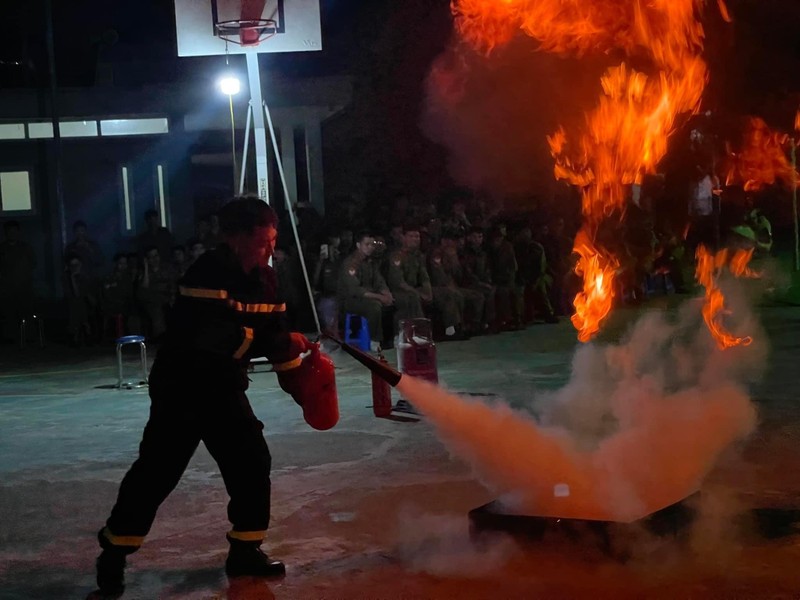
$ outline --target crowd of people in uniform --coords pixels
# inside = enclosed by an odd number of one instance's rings
[[[422,317],[431,319],[436,337],[444,341],[519,329],[535,323],[555,323],[572,312],[572,301],[581,284],[575,275],[572,245],[578,220],[555,215],[550,211],[500,212],[497,207],[474,198],[449,202],[442,207],[401,197],[369,209],[351,202],[339,202],[324,219],[307,203],[298,204],[296,218],[315,303],[324,329],[342,336],[346,313],[367,319],[372,349],[392,347],[401,320]],[[156,341],[165,330],[167,310],[173,304],[178,281],[203,252],[215,248],[221,239],[218,221],[214,214],[199,219],[194,236],[181,245],[161,223],[160,215],[153,209],[144,214],[146,229],[135,238],[135,251],[115,253],[109,265],[84,221],[73,223],[72,237],[64,249],[63,289],[70,343],[80,347],[134,332]],[[642,300],[655,280],[680,292],[686,288],[686,271],[697,243],[714,239],[712,218],[705,213],[680,230],[654,221],[652,212],[631,203],[620,226],[599,233],[620,260],[618,298],[628,303]],[[34,270],[38,261],[31,245],[21,238],[19,223],[6,220],[0,250],[0,312],[3,321],[2,340],[13,341],[19,334],[18,324],[34,306]],[[311,306],[289,220],[284,217],[273,260],[293,327],[312,331]],[[723,225],[725,243],[752,244],[761,254],[771,251],[772,226],[762,213],[750,206],[743,216]]]

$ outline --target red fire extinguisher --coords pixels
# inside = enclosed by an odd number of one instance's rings
[[[281,388],[292,396],[295,401],[302,407],[305,421],[313,428],[319,430],[326,430],[335,426],[339,418],[338,399],[336,387],[334,365],[331,359],[320,351],[319,344],[314,344],[308,355],[301,359],[299,365],[281,370],[278,365],[275,368]]]
[[[373,371],[372,376],[372,388],[373,410],[375,416],[381,418],[388,417],[392,411],[392,402],[391,389],[389,383]],[[381,352],[378,359],[382,363],[389,364]]]

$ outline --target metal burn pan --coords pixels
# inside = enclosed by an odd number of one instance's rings
[[[486,536],[498,533],[509,535],[521,544],[548,542],[587,545],[598,549],[605,554],[624,560],[630,556],[625,542],[632,542],[645,536],[680,539],[688,530],[696,515],[696,493],[683,500],[665,507],[638,520],[630,522],[568,518],[508,513],[500,501],[495,500],[469,511],[470,537],[478,543]]]

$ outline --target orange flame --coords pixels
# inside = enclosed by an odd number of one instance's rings
[[[718,286],[718,280],[723,268],[728,262],[729,253],[727,249],[723,249],[714,255],[703,246],[698,246],[696,255],[697,259],[696,272],[697,279],[705,288],[705,299],[702,311],[705,322],[719,349],[723,350],[740,345],[749,346],[753,341],[751,337],[736,337],[725,329],[723,323],[723,317],[731,312],[726,308],[724,295]],[[745,273],[753,273],[746,267],[754,251],[741,250],[736,252],[730,261],[729,268],[735,275],[739,276]]]
[[[737,250],[731,258],[729,267],[731,272],[737,277],[757,279],[761,277],[760,273],[756,272],[749,268],[749,263],[752,258],[755,249],[753,248],[746,250]]]
[[[717,0],[720,13],[723,19],[728,23],[732,23],[733,21],[732,16],[731,18],[730,12],[724,0]]]
[[[800,110],[799,108],[796,114],[795,120],[794,127],[796,131],[800,132]]]
[[[611,252],[595,242],[599,223],[611,216],[624,214],[628,185],[641,183],[645,174],[653,172],[667,150],[667,140],[675,128],[678,114],[697,112],[707,78],[706,64],[700,56],[703,46],[703,29],[695,14],[701,0],[650,0],[646,2],[610,0],[451,0],[459,35],[478,50],[488,53],[509,41],[520,30],[538,41],[541,49],[547,52],[581,54],[591,51],[608,52],[618,48],[639,64],[648,63],[649,76],[623,63],[608,70],[601,80],[602,92],[597,107],[586,115],[585,129],[577,135],[570,135],[562,128],[547,139],[555,162],[555,176],[582,188],[583,228],[576,239],[574,249],[581,257],[576,271],[584,278],[583,291],[575,299],[576,314],[573,319],[581,341],[588,341],[600,329],[600,321],[610,312],[614,274],[618,262]],[[720,11],[727,17],[727,6],[719,0]]]
[[[741,183],[746,191],[756,191],[767,185],[771,185],[780,180],[787,183],[792,182],[796,171],[787,157],[784,147],[789,140],[789,135],[771,130],[762,119],[757,117],[751,117],[746,128],[743,147],[739,153],[735,153],[728,149],[729,159],[728,171],[726,181],[727,185]]]
[[[570,320],[579,332],[578,337],[581,342],[588,342],[600,329],[600,324],[610,311],[612,307],[614,284],[619,263],[613,255],[598,250],[591,241],[585,231],[581,230],[576,238],[574,251],[580,256],[575,272],[583,277],[583,290],[575,297],[574,304],[576,311]]]

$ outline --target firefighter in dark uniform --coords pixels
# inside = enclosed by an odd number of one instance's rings
[[[248,388],[247,368],[250,357],[267,356],[277,371],[299,365],[299,355],[311,345],[301,334],[290,332],[285,321],[285,305],[277,301],[277,281],[268,261],[274,249],[278,220],[273,210],[261,200],[250,197],[231,200],[218,213],[225,242],[198,258],[179,282],[178,293],[159,352],[149,377],[150,415],[139,449],[139,456],[122,481],[115,506],[97,537],[103,550],[97,561],[98,597],[118,597],[124,589],[125,557],[139,548],[150,529],[160,505],[176,486],[201,440],[219,466],[229,496],[228,515],[232,527],[227,536],[230,546],[225,568],[228,576],[276,577],[286,573],[283,563],[270,559],[260,548],[269,524],[271,456],[262,433],[263,425],[254,415],[244,390]]]

